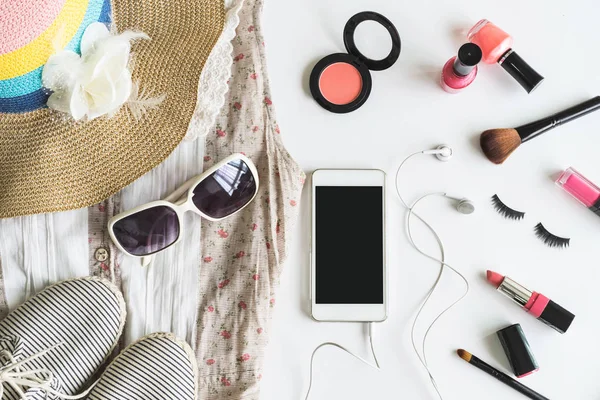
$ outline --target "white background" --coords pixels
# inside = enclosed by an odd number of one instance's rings
[[[552,179],[560,170],[572,165],[600,185],[600,113],[589,115],[523,145],[503,166],[493,165],[480,153],[478,136],[484,129],[519,126],[600,94],[600,3],[596,0],[575,1],[553,0],[456,1],[357,0],[267,0],[264,22],[270,78],[279,121],[287,148],[308,173],[317,168],[382,168],[392,176],[398,163],[410,153],[448,142],[455,150],[455,158],[444,165],[432,156],[421,156],[408,164],[402,176],[403,193],[410,201],[429,191],[446,191],[475,200],[478,211],[470,216],[459,215],[444,198],[427,199],[419,211],[436,226],[446,245],[448,262],[464,273],[472,286],[468,297],[441,320],[431,333],[428,343],[429,362],[445,399],[519,399],[524,397],[459,359],[454,351],[461,347],[508,372],[508,363],[495,337],[496,330],[512,323],[521,323],[541,368],[539,372],[522,381],[551,399],[585,400],[600,399],[600,305],[596,283],[600,278],[600,219],[557,188]],[[436,276],[439,266],[419,255],[408,244],[403,225],[404,210],[389,189],[387,221],[389,225],[390,319],[377,327],[376,346],[383,369],[379,373],[335,349],[324,349],[316,358],[312,400],[349,399],[436,399],[435,393],[411,349],[409,331],[417,307]],[[305,189],[302,210],[281,283],[264,374],[261,399],[303,399],[308,386],[308,369],[311,351],[323,341],[336,341],[369,358],[365,329],[359,324],[317,323],[310,318],[308,305],[309,193]],[[373,73],[373,90],[367,103],[355,113],[338,116],[321,109],[309,95],[307,83],[312,66],[323,56],[344,50],[341,32],[349,16],[364,10],[378,11],[394,21],[402,38],[402,53],[396,65],[389,70]],[[441,68],[465,40],[466,30],[481,18],[488,18],[515,37],[514,49],[546,78],[540,89],[529,95],[498,65],[483,65],[474,84],[459,95],[448,95],[437,86]],[[532,289],[542,292],[577,315],[568,334],[561,335],[525,313],[486,283],[483,275],[488,267],[510,276]],[[442,287],[421,322],[419,333],[442,308],[462,293],[463,287],[459,279],[450,273],[443,276]],[[573,238],[570,249],[548,249],[533,235],[533,226],[542,221],[555,234]],[[379,31],[360,29],[365,36],[357,39],[368,56],[386,53],[389,39]],[[494,192],[514,208],[528,213],[522,222],[505,221],[493,211],[489,199]],[[435,253],[430,235],[419,235],[419,242]]]

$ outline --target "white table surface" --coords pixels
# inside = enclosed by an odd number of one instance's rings
[[[308,173],[317,168],[382,168],[391,176],[399,162],[410,153],[448,142],[455,150],[454,160],[441,164],[432,156],[422,156],[409,163],[403,173],[403,193],[410,201],[430,191],[445,191],[470,198],[478,204],[476,213],[468,217],[455,212],[450,202],[437,197],[422,204],[420,213],[435,224],[446,245],[448,262],[467,276],[472,288],[466,299],[437,323],[428,340],[429,363],[445,399],[519,399],[524,397],[459,359],[454,350],[462,347],[508,373],[508,363],[494,333],[511,323],[521,323],[541,368],[539,372],[521,381],[552,399],[581,400],[600,399],[600,300],[596,294],[600,271],[599,264],[600,219],[557,188],[551,178],[570,165],[600,184],[600,112],[559,128],[522,146],[503,166],[495,166],[484,157],[478,145],[479,135],[485,129],[517,126],[558,111],[600,93],[600,3],[596,0],[417,1],[361,0],[267,0],[264,25],[272,90],[286,147]],[[312,400],[348,399],[437,399],[410,345],[410,326],[420,301],[434,280],[440,266],[416,253],[406,240],[403,222],[404,211],[394,196],[389,177],[388,218],[390,313],[388,320],[377,327],[376,348],[383,368],[379,373],[336,349],[324,349],[316,358]],[[311,351],[323,341],[334,341],[352,348],[361,356],[370,357],[364,326],[357,323],[317,323],[310,318],[308,298],[309,194],[307,181],[302,204],[302,217],[294,233],[279,292],[262,386],[262,399],[305,399]],[[378,11],[394,21],[402,38],[402,53],[396,65],[389,70],[372,73],[373,89],[368,103],[352,114],[336,115],[321,109],[309,95],[307,80],[315,61],[331,53],[343,51],[342,30],[349,16],[364,10]],[[474,84],[459,95],[448,95],[437,86],[441,68],[465,40],[466,30],[482,17],[491,20],[515,37],[514,49],[547,79],[530,96],[498,65],[483,65]],[[489,267],[545,294],[577,315],[568,333],[562,336],[527,314],[485,282],[484,273]],[[461,294],[463,287],[458,277],[448,273],[421,323],[419,333],[444,306]],[[564,250],[548,249],[533,235],[533,227],[541,221],[555,234],[572,237],[571,248]],[[528,212],[522,222],[506,221],[493,211],[489,199],[495,193],[516,209]],[[386,53],[387,37],[365,29],[363,41],[374,54]],[[418,234],[419,242],[433,252],[438,252],[431,236]]]

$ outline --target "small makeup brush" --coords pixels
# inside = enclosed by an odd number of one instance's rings
[[[487,130],[481,134],[480,142],[482,150],[488,159],[496,164],[501,164],[523,143],[538,136],[555,127],[571,121],[583,116],[600,108],[600,95],[589,100],[548,117],[539,120],[513,129],[493,129]]]
[[[535,400],[549,400],[548,398],[538,393],[488,364],[465,350],[460,349],[456,352],[463,360],[485,372],[529,398]]]

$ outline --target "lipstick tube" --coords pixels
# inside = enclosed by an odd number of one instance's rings
[[[556,181],[556,184],[597,215],[600,216],[600,188],[587,179],[573,168],[569,168],[564,171]]]
[[[542,294],[530,290],[508,277],[504,277],[498,273],[487,270],[487,280],[492,284],[496,286],[498,291],[510,298],[516,303],[539,320],[561,333],[565,333],[576,316]]]

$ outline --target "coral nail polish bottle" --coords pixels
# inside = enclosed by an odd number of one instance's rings
[[[475,79],[477,75],[477,64],[482,60],[482,51],[478,45],[473,43],[466,43],[459,48],[458,55],[447,61],[443,68],[441,78],[441,85],[444,90],[449,93],[457,93],[471,84]]]
[[[469,31],[467,37],[469,41],[478,45],[481,49],[483,53],[483,61],[488,64],[498,63],[529,93],[539,86],[542,82],[545,79],[530,66],[512,49],[513,39],[510,35],[486,19],[482,19],[473,26]]]

